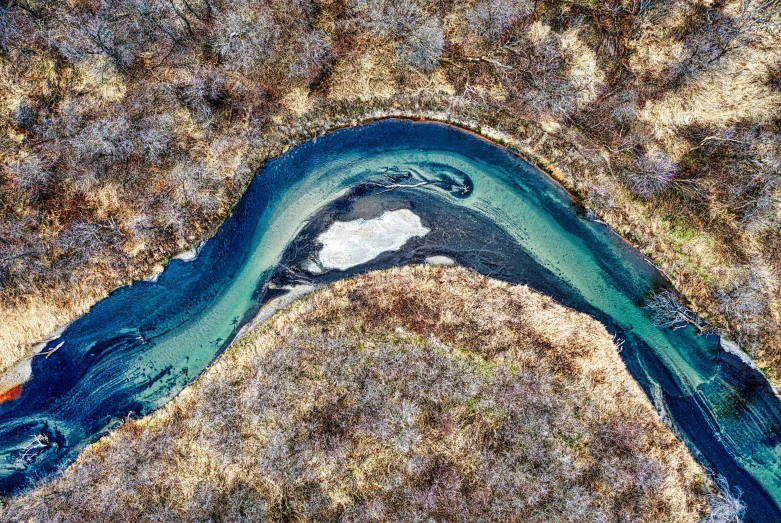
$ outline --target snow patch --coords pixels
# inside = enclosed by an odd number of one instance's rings
[[[754,369],[757,369],[756,365],[748,354],[741,350],[738,344],[723,337],[720,337],[720,345],[722,349],[726,351],[739,357],[745,364]]]
[[[0,376],[0,395],[10,390],[19,385],[23,384],[29,380],[32,376],[31,358],[26,359],[21,361],[1,375]]]
[[[197,257],[200,246],[192,248],[177,255],[171,258],[171,260],[180,260],[185,262],[189,262],[193,260]]]
[[[425,263],[431,265],[453,266],[457,263],[451,258],[443,255],[437,255],[428,257],[424,261]]]
[[[431,230],[423,226],[419,216],[406,209],[386,211],[380,217],[368,220],[362,219],[345,222],[336,222],[326,231],[319,236],[318,241],[324,245],[319,254],[320,265],[325,269],[345,270],[370,261],[383,252],[399,250],[411,237],[423,237]]]

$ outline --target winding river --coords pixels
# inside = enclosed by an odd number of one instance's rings
[[[746,521],[776,523],[781,520],[781,404],[765,379],[736,356],[721,349],[717,336],[696,334],[693,329],[656,328],[643,306],[650,293],[670,285],[646,259],[602,224],[584,218],[572,198],[551,179],[509,151],[475,135],[445,124],[386,120],[334,132],[294,148],[262,167],[232,214],[192,260],[173,259],[155,281],[143,281],[116,290],[47,345],[44,351],[59,347],[47,357],[33,358],[33,377],[12,400],[0,404],[0,492],[14,493],[72,461],[80,451],[130,413],[145,415],[165,404],[200,374],[269,301],[302,284],[324,284],[366,270],[447,258],[496,278],[526,284],[568,306],[592,315],[623,341],[621,356],[665,420],[703,465],[724,475],[748,505]],[[359,265],[331,268],[320,259],[321,237],[337,222],[367,223],[402,211],[415,217],[418,234],[410,237],[399,250],[385,252]]]

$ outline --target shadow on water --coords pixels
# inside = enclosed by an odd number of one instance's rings
[[[335,132],[297,147],[263,167],[230,217],[192,261],[173,260],[155,282],[141,282],[116,290],[46,347],[62,346],[48,357],[33,358],[33,379],[0,407],[0,490],[9,494],[25,488],[30,480],[51,474],[130,413],[143,416],[164,404],[201,373],[266,302],[288,286],[303,283],[325,284],[363,271],[425,261],[430,256],[446,256],[483,274],[515,283],[523,283],[599,320],[623,342],[621,354],[628,368],[665,419],[702,464],[725,476],[732,486],[740,487],[748,507],[747,522],[779,522],[781,491],[778,446],[781,433],[781,405],[766,380],[737,357],[720,350],[717,336],[697,336],[692,329],[659,329],[653,324],[642,306],[649,293],[670,284],[642,256],[604,226],[580,216],[572,199],[553,181],[510,152],[469,133],[442,124],[387,120]],[[431,231],[427,235],[410,239],[400,251],[383,253],[372,261],[346,271],[316,271],[318,235],[337,220],[370,219],[401,208],[412,210]]]

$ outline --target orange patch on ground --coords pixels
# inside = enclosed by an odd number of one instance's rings
[[[21,395],[22,389],[22,385],[20,384],[0,394],[0,403],[7,401],[13,401],[19,399]]]

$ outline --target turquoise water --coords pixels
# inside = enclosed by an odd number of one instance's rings
[[[672,427],[702,463],[725,475],[733,486],[742,488],[750,521],[780,521],[781,477],[778,470],[781,405],[761,376],[719,349],[715,336],[697,336],[692,329],[660,329],[653,324],[642,305],[650,292],[667,283],[641,255],[603,226],[579,215],[572,199],[556,183],[507,150],[458,129],[443,124],[388,120],[335,132],[292,149],[283,156],[264,165],[231,216],[192,262],[173,260],[155,282],[141,282],[116,290],[49,345],[64,344],[49,359],[34,358],[33,379],[25,385],[20,400],[0,404],[0,490],[10,492],[24,487],[30,478],[51,473],[131,411],[141,416],[163,405],[204,369],[272,294],[266,283],[277,273],[281,256],[291,256],[288,246],[337,201],[358,201],[363,194],[391,204],[413,206],[438,240],[416,244],[420,249],[388,263],[416,261],[424,254],[443,253],[491,275],[528,283],[565,304],[593,315],[624,341],[622,356],[631,372]],[[382,187],[392,184],[419,186],[389,192]],[[48,445],[30,445],[36,435],[46,435]]]

